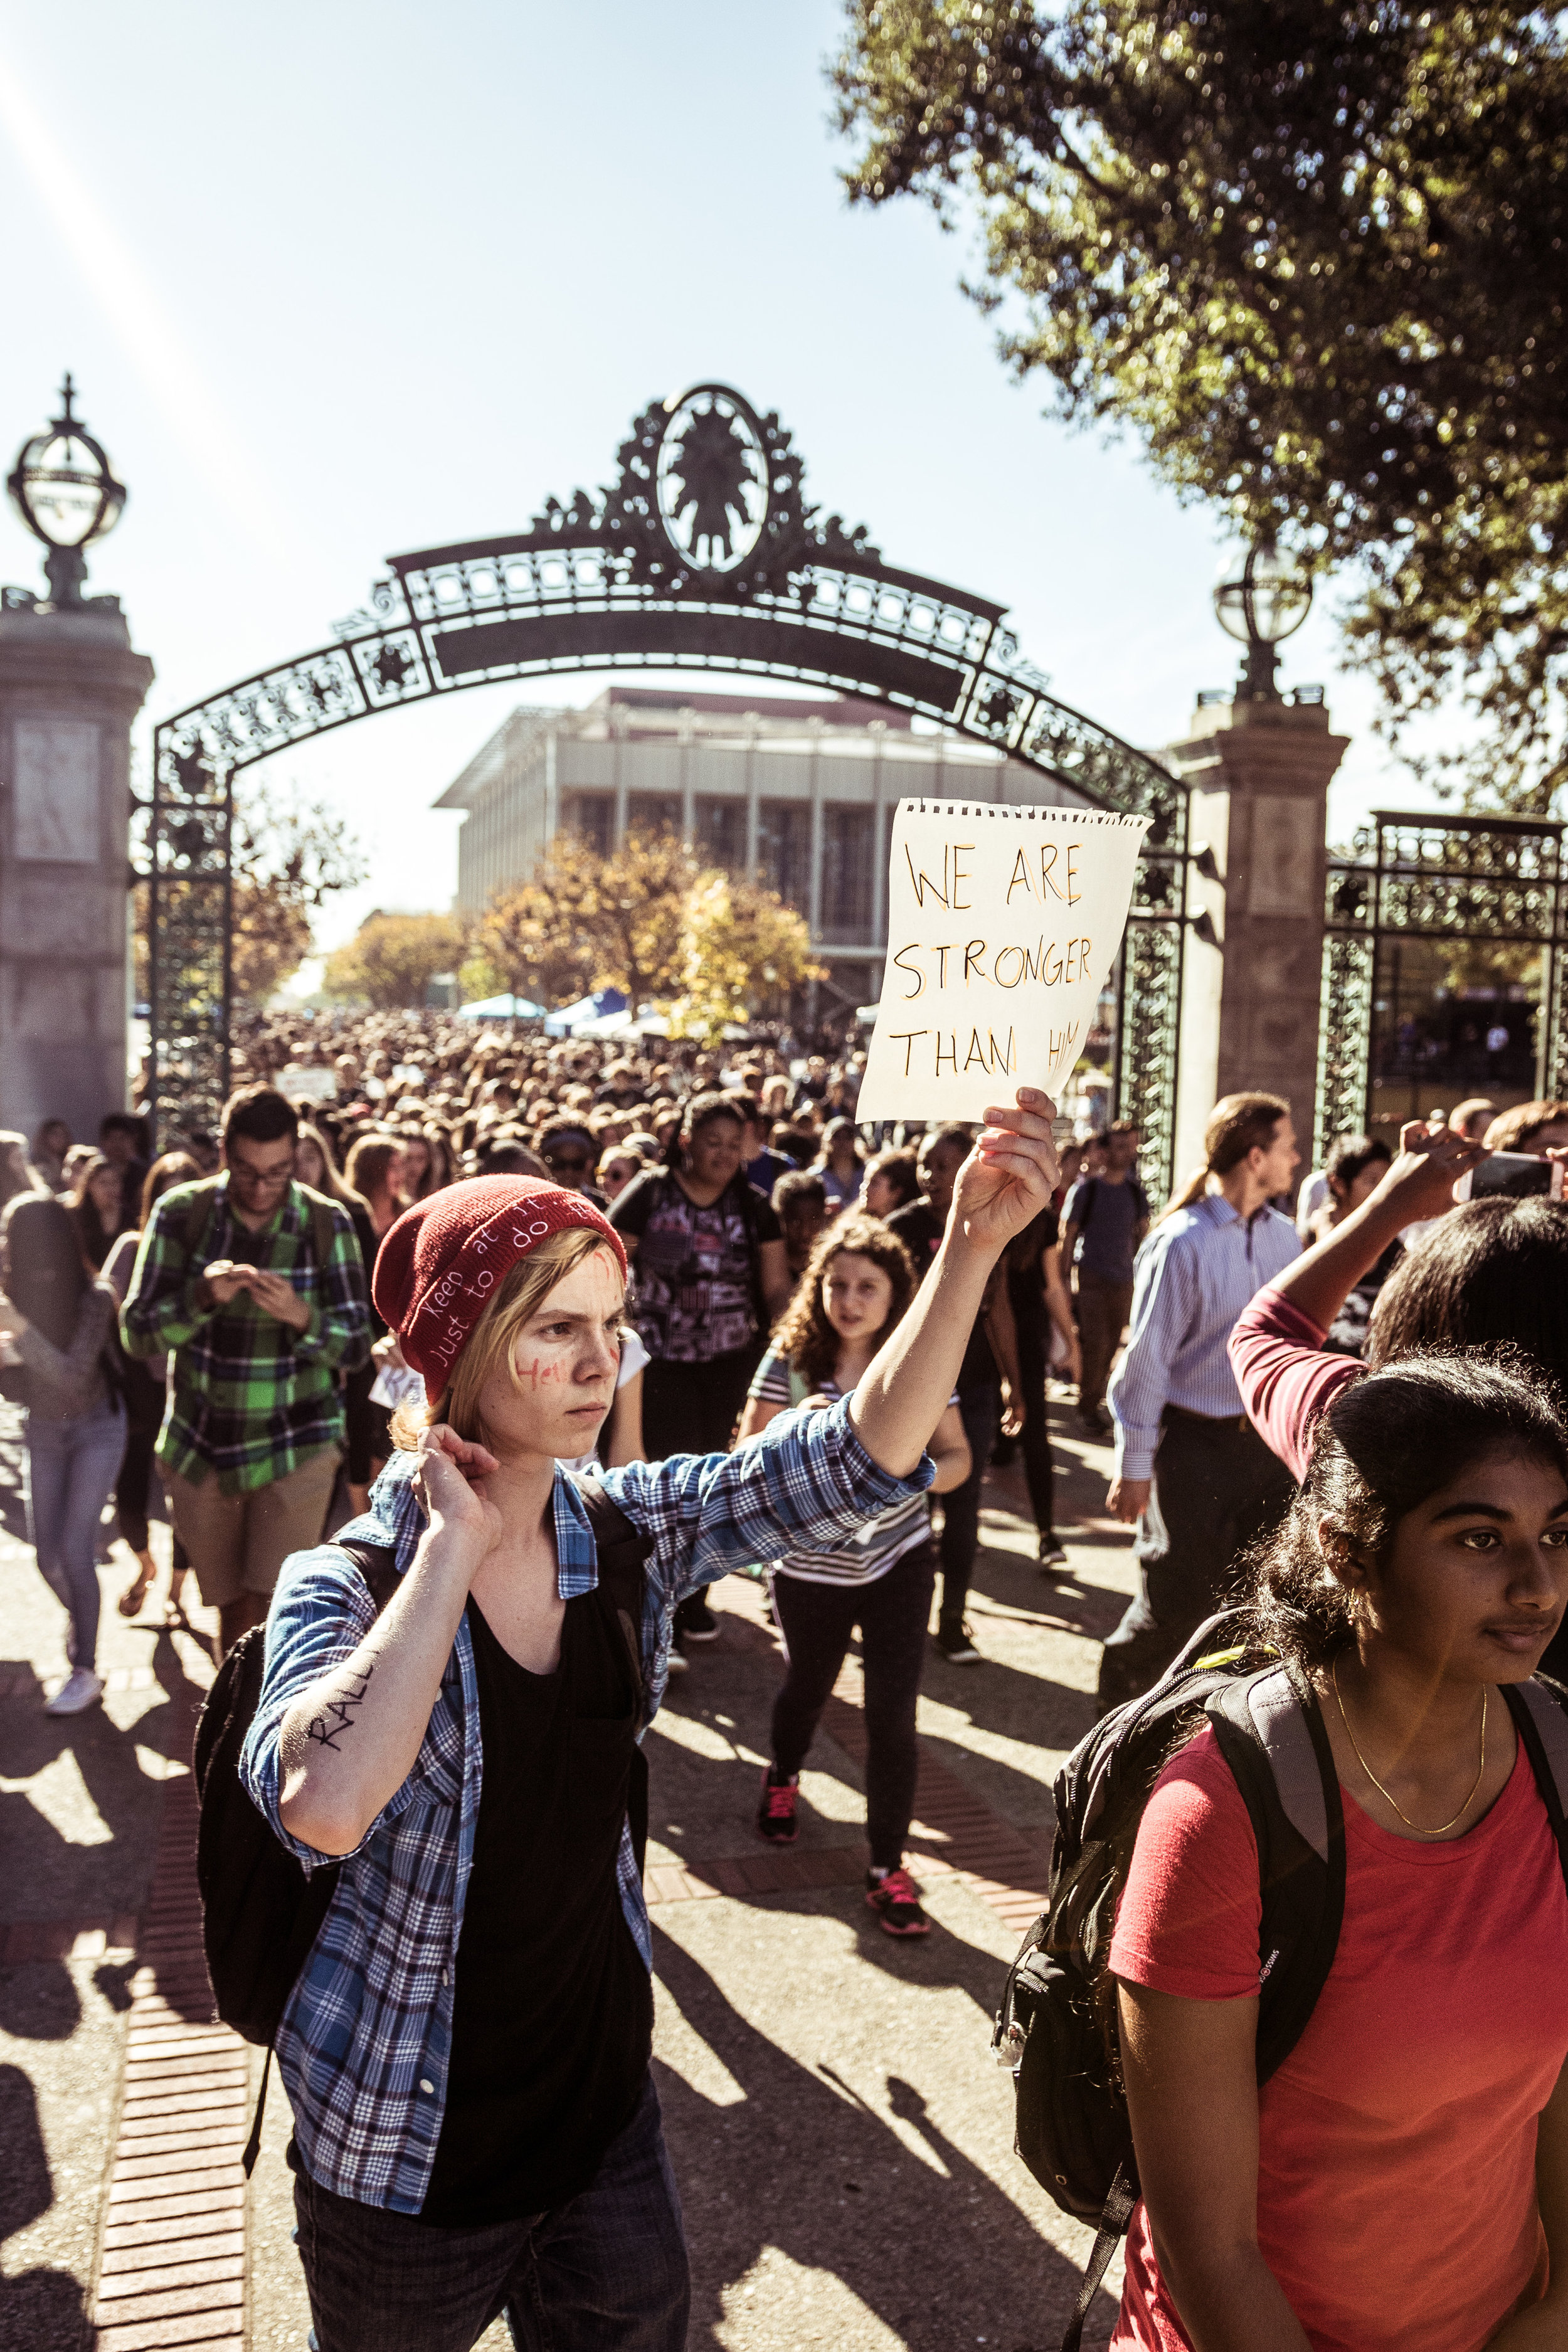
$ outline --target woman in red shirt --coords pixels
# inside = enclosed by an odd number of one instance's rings
[[[1261,1905],[1258,1852],[1247,1808],[1206,1727],[1184,1748],[1158,1781],[1142,1822],[1112,1945],[1123,2068],[1143,2197],[1132,2218],[1116,2347],[1189,2352],[1568,2352],[1568,1897],[1556,1839],[1499,1686],[1529,1677],[1568,1600],[1568,1435],[1552,1401],[1525,1371],[1477,1355],[1420,1357],[1356,1379],[1326,1406],[1302,1494],[1255,1573],[1261,1636],[1300,1667],[1314,1690],[1344,1800],[1347,1897],[1335,1959],[1297,2048],[1260,2090],[1255,2074]]]

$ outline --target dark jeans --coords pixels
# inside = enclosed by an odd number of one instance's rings
[[[298,2171],[294,2187],[300,2243],[319,2352],[468,2352],[503,2308],[521,2352],[684,2352],[689,2302],[689,2280],[679,2201],[664,2143],[658,2099],[650,2075],[633,2121],[608,2149],[593,2187],[550,2213],[476,2228],[444,2228],[337,2196]]]
[[[114,1491],[121,1535],[134,1552],[141,1553],[148,1549],[150,1508],[155,1444],[166,1403],[166,1384],[155,1379],[142,1360],[124,1360],[124,1401],[128,1415],[125,1449]]]
[[[784,1773],[799,1771],[858,1622],[861,1628],[868,1747],[866,1775],[868,1843],[873,1865],[889,1869],[900,1867],[914,1805],[917,1769],[916,1711],[936,1568],[934,1546],[926,1540],[901,1557],[886,1574],[865,1584],[847,1587],[813,1582],[780,1572],[772,1579],[773,1600],[785,1647],[787,1675],[774,1703],[771,1732],[774,1766]]]
[[[727,1452],[760,1356],[756,1342],[699,1364],[650,1360],[643,1374],[643,1424],[645,1454],[651,1463],[676,1454]],[[679,1631],[706,1602],[707,1587],[695,1590],[679,1607],[674,1620]]]
[[[1025,1422],[1019,1443],[1033,1515],[1038,1532],[1046,1535],[1054,1531],[1054,1472],[1050,1449],[1047,1388],[1047,1367],[1043,1338],[1050,1328],[1041,1314],[1020,1313],[1015,1300],[1015,1319]]]
[[[1237,1417],[1213,1420],[1167,1408],[1156,1459],[1150,1503],[1140,1522],[1134,1549],[1139,1569],[1139,1591],[1103,1650],[1097,1691],[1102,1713],[1151,1688],[1194,1631],[1228,1596],[1242,1553],[1279,1524],[1298,1488],[1289,1471],[1247,1423]]]
[[[942,1579],[940,1617],[957,1622],[963,1618],[978,1544],[982,1484],[995,1444],[1000,1423],[1000,1390],[988,1384],[960,1396],[960,1412],[972,1456],[970,1475],[963,1485],[942,1497],[944,1517],[938,1546]]]

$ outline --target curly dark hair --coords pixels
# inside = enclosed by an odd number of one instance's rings
[[[1559,1394],[1533,1362],[1518,1352],[1500,1349],[1489,1352],[1414,1354],[1365,1375],[1341,1391],[1319,1423],[1306,1479],[1281,1527],[1254,1549],[1243,1570],[1258,1640],[1305,1668],[1325,1664],[1354,1637],[1351,1593],[1330,1571],[1317,1533],[1325,1520],[1379,1571],[1387,1565],[1399,1521],[1484,1455],[1509,1452],[1550,1464],[1568,1481],[1568,1432]]]
[[[878,1336],[879,1344],[894,1328],[906,1311],[918,1286],[913,1263],[905,1244],[879,1219],[853,1212],[837,1219],[817,1240],[790,1304],[773,1332],[772,1343],[816,1389],[834,1373],[842,1342],[827,1318],[823,1300],[824,1279],[833,1260],[845,1254],[863,1255],[888,1275],[893,1288],[889,1316]]]

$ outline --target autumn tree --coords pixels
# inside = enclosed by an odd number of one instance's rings
[[[782,1007],[793,991],[823,972],[811,958],[809,928],[804,917],[772,891],[718,871],[700,875],[689,891],[683,909],[680,992],[669,1007],[670,1034],[716,1043],[728,1024],[744,1024],[767,1011]]]
[[[603,985],[620,989],[635,1007],[679,985],[682,910],[696,871],[690,852],[674,835],[628,835],[621,847],[605,858],[573,834],[559,835],[527,882],[496,894],[480,922],[476,946],[510,991],[548,1003],[563,1003]]]
[[[1352,648],[1380,682],[1391,732],[1458,691],[1476,728],[1468,750],[1438,756],[1435,778],[1520,810],[1543,810],[1568,781],[1563,724],[1568,658],[1568,340],[1564,319],[1568,183],[1568,21],[1562,11],[1407,0],[850,0],[848,37],[836,69],[842,122],[858,146],[847,180],[852,197],[877,205],[910,194],[981,228],[981,267],[969,291],[1005,317],[1000,348],[1016,373],[1047,379],[1058,415],[1129,431],[1179,494],[1222,502],[1247,533],[1291,541],[1324,567],[1350,566],[1344,620]]]
[[[364,1001],[376,1009],[424,1006],[430,980],[438,972],[454,970],[463,960],[466,941],[462,924],[454,917],[434,913],[395,914],[377,911],[367,918],[354,937],[329,957],[323,980],[327,994],[349,1001]]]

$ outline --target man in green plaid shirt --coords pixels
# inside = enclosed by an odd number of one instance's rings
[[[175,1534],[187,1551],[206,1605],[219,1609],[225,1653],[248,1626],[262,1621],[283,1559],[319,1541],[343,1444],[344,1418],[338,1375],[364,1364],[371,1339],[366,1275],[353,1225],[344,1210],[293,1181],[298,1114],[277,1090],[260,1084],[238,1091],[225,1107],[222,1175],[212,1184],[174,1188],[156,1204],[144,1234],[121,1320],[124,1345],[133,1357],[168,1356],[168,1400],[156,1450],[163,1466]]]

